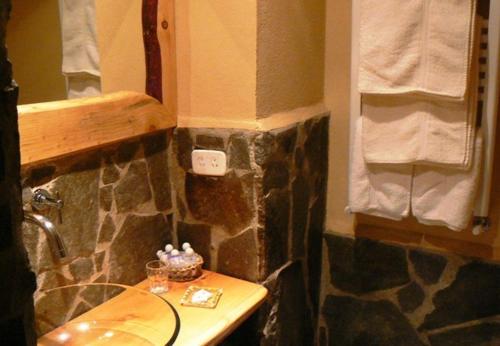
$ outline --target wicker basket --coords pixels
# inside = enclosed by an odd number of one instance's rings
[[[194,254],[195,258],[195,263],[181,268],[169,268],[169,279],[173,281],[180,282],[190,281],[195,279],[202,275],[202,271],[203,259],[199,254]]]

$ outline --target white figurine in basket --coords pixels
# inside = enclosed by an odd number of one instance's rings
[[[197,261],[196,254],[194,250],[188,242],[182,243],[182,249],[185,251],[180,251],[174,248],[172,244],[167,244],[165,247],[165,251],[159,250],[157,252],[157,256],[162,262],[167,263],[173,267],[181,267],[187,265],[191,265]]]
[[[203,274],[201,269],[203,262],[203,258],[198,254],[194,250],[189,243],[186,242],[182,244],[182,251],[175,249],[172,244],[167,244],[164,251],[161,250],[157,251],[157,257],[169,267],[169,275],[171,280],[176,281],[189,281]]]

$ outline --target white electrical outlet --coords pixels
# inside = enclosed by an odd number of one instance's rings
[[[192,164],[193,170],[195,174],[203,175],[218,176],[224,176],[226,172],[226,156],[225,152],[213,150],[192,150]]]

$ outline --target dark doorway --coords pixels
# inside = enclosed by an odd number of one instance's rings
[[[0,338],[2,345],[36,345],[36,336],[34,330],[34,312],[32,296],[36,286],[35,275],[30,271],[27,256],[22,242],[21,227],[23,216],[21,201],[20,172],[20,159],[17,106],[18,90],[16,83],[12,79],[12,68],[9,61],[5,41],[8,20],[11,8],[11,0],[0,0]]]

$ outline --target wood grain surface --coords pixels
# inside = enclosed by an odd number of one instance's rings
[[[19,106],[19,122],[21,157],[21,164],[26,165],[88,149],[176,126],[176,119],[165,107],[153,98],[141,93],[123,91],[96,97],[59,101]]]
[[[180,331],[173,345],[187,346],[214,345],[220,342],[255,311],[263,302],[267,294],[267,289],[260,285],[209,271],[204,271],[202,276],[194,281],[182,283],[170,282],[169,292],[159,295],[174,307],[180,319]],[[162,301],[153,299],[143,291],[128,290],[38,339],[38,346],[58,345],[57,340],[60,335],[71,328],[69,324],[76,325],[90,321],[115,321],[109,327],[111,331],[120,331],[112,341],[121,345],[137,345],[137,339],[133,340],[127,338],[127,334],[132,334],[159,345],[163,345],[173,332],[175,325],[175,316],[167,309]],[[192,285],[215,288],[221,288],[223,293],[217,306],[213,309],[183,306],[179,303],[186,289]],[[85,345],[98,345],[95,334],[89,333],[89,339],[84,341]],[[134,287],[147,290],[149,283],[145,280]],[[154,331],[164,331],[162,335]]]

